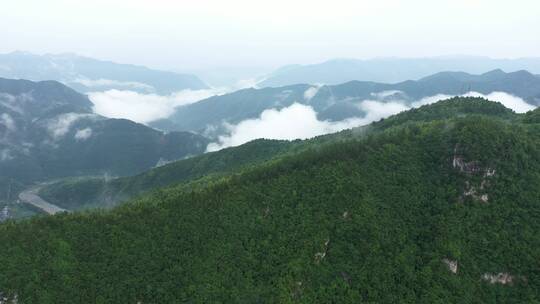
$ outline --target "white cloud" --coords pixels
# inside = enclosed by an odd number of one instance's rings
[[[74,136],[74,138],[78,141],[84,141],[91,137],[92,135],[92,129],[90,128],[84,128],[86,129],[77,130],[77,131]]]
[[[220,136],[217,142],[208,145],[207,151],[215,151],[227,147],[240,145],[249,141],[260,138],[273,139],[282,139],[286,140],[311,138],[319,135],[336,132],[347,129],[367,124],[373,121],[389,115],[394,114],[407,109],[407,107],[398,103],[385,103],[374,101],[363,101],[358,105],[362,110],[366,111],[366,115],[362,118],[352,118],[337,122],[322,121],[317,118],[317,113],[309,106],[295,103],[290,106],[279,110],[271,109],[263,111],[259,118],[245,120],[236,125],[226,125],[230,135],[224,136]]]
[[[0,105],[5,107],[9,109],[14,112],[16,112],[22,114],[23,112],[21,108],[18,104],[24,102],[30,98],[32,98],[27,94],[23,94],[18,96],[18,97],[5,93],[0,93]],[[21,99],[20,101],[17,99]]]
[[[14,121],[10,115],[6,113],[2,113],[4,114],[0,115],[0,124],[2,124],[6,127],[8,131],[14,131],[16,130],[16,126]]]
[[[280,110],[272,109],[263,111],[259,118],[245,120],[235,125],[225,125],[230,134],[224,136],[220,136],[217,141],[208,145],[207,151],[213,151],[232,146],[236,146],[258,138],[275,139],[286,139],[286,140],[311,138],[319,135],[336,132],[346,129],[364,125],[410,109],[403,101],[395,101],[385,102],[373,100],[364,100],[356,105],[366,114],[362,117],[352,118],[337,122],[323,121],[318,120],[317,114],[312,107],[296,103]],[[535,108],[518,97],[502,92],[495,92],[485,95],[475,92],[470,92],[462,96],[482,97],[493,101],[497,101],[519,113],[522,113]],[[412,108],[417,107],[453,97],[449,95],[439,94],[434,96],[426,97],[411,103]]]
[[[160,119],[166,118],[174,112],[175,107],[189,104],[216,95],[225,93],[224,89],[209,89],[207,90],[185,90],[166,96],[151,94],[143,94],[132,91],[109,90],[104,92],[98,92],[90,93],[89,96],[94,105],[93,109],[95,113],[112,118],[123,118],[132,120],[141,123],[148,123]]]
[[[524,101],[523,99],[505,92],[493,92],[486,95],[481,93],[475,92],[469,92],[459,96],[468,97],[479,97],[487,99],[493,101],[499,102],[504,105],[504,106],[513,110],[517,113],[524,113],[531,110],[535,109],[536,107]],[[440,94],[433,96],[424,98],[418,101],[411,103],[412,107],[417,107],[428,104],[434,103],[440,100],[447,99],[457,95],[448,95]]]
[[[469,92],[463,96],[482,97],[488,99],[488,100],[497,101],[504,105],[504,106],[513,110],[517,113],[524,113],[531,110],[534,110],[536,107],[526,102],[520,98],[504,92],[493,92],[487,95],[485,95],[475,92]]]
[[[318,92],[318,91],[320,87],[316,86],[317,87],[311,87],[307,89],[304,93],[304,99],[307,101],[311,100]]]
[[[358,106],[364,113],[366,113],[362,120],[361,124],[367,124],[398,113],[405,111],[410,108],[400,102],[382,102],[370,100],[366,100],[361,102]]]
[[[230,136],[221,136],[218,143],[213,143],[208,146],[207,150],[212,151],[218,150],[225,147],[236,146],[257,138],[280,139],[284,139],[309,138],[323,133],[328,126],[324,122],[320,122],[316,116],[316,112],[310,107],[296,103],[281,110],[270,109],[262,112],[259,118],[245,120],[236,125],[227,125],[230,132]]]
[[[95,115],[91,114],[69,113],[58,115],[58,116],[50,120],[47,124],[47,128],[51,137],[55,140],[59,139],[64,136],[69,132],[71,127],[74,123],[80,119],[87,118],[95,118]]]
[[[411,105],[414,108],[419,107],[425,105],[431,104],[441,100],[448,99],[454,97],[453,95],[437,94],[437,95],[426,97],[423,98],[419,100],[412,102]]]
[[[94,87],[113,86],[120,87],[124,87],[127,89],[131,88],[132,89],[142,89],[150,92],[154,90],[154,87],[150,85],[144,83],[131,81],[122,81],[107,79],[99,78],[101,79],[89,79],[84,77],[80,77],[72,81],[72,82],[81,84],[85,86],[90,88]]]

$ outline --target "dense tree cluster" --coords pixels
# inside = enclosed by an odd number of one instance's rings
[[[45,186],[41,189],[40,194],[46,200],[68,210],[92,209],[98,207],[106,208],[114,206],[127,199],[153,189],[171,185],[189,180],[194,180],[209,175],[223,175],[252,164],[261,163],[282,154],[293,153],[299,149],[300,141],[291,142],[287,141],[269,140],[259,139],[235,148],[230,148],[171,163],[145,172],[141,174],[113,179],[101,177],[80,178],[64,179]]]
[[[374,124],[371,131],[357,133],[343,132],[333,137],[322,137],[309,142],[295,153],[281,154],[269,161],[248,163],[231,172],[188,179],[173,187],[158,190],[111,210],[56,215],[0,224],[0,292],[24,303],[407,303],[538,303],[540,299],[540,165],[540,134],[534,124],[523,124],[510,113],[491,112],[491,103],[477,101],[487,106],[486,112],[405,120],[403,124],[386,124],[397,117]],[[418,109],[429,112],[434,108],[460,106],[461,99]],[[402,115],[418,115],[411,111]]]

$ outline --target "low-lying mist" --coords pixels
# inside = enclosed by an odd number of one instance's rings
[[[453,97],[455,96],[439,94],[434,96],[426,97],[410,103],[401,100],[389,101],[365,100],[355,104],[366,114],[362,117],[357,117],[335,122],[318,119],[316,111],[310,106],[297,103],[280,110],[270,109],[263,112],[258,118],[245,120],[235,125],[225,124],[228,135],[220,136],[217,141],[208,145],[207,151],[216,151],[228,147],[240,145],[255,139],[261,138],[290,140],[311,138],[316,136],[335,132],[368,124],[379,119],[388,117],[397,113]],[[470,92],[460,96],[469,97],[481,97],[498,102],[518,113],[523,113],[534,109],[536,107],[527,103],[522,99],[504,92],[494,92],[486,95],[476,92]],[[311,97],[314,92],[308,90],[307,94]]]
[[[96,114],[111,118],[123,118],[146,124],[161,119],[169,117],[174,111],[176,107],[193,103],[212,96],[224,94],[229,90],[217,88],[218,89],[192,90],[183,90],[170,95],[144,94],[133,91],[117,90],[110,90],[102,92],[97,92],[89,93],[88,96],[94,105],[93,109]]]

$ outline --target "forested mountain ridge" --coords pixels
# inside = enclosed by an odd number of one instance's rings
[[[387,119],[365,129],[339,133],[334,141],[329,135],[318,139],[322,144],[223,176],[197,181],[158,191],[109,211],[62,214],[0,225],[0,241],[8,250],[0,251],[0,291],[8,297],[16,296],[21,303],[107,303],[130,302],[153,303],[189,302],[196,303],[220,302],[299,303],[329,302],[350,303],[368,302],[387,303],[534,303],[540,301],[540,239],[536,236],[540,226],[539,200],[540,174],[540,130],[538,124],[508,112],[491,102],[474,100],[454,100],[420,108],[412,120]],[[471,101],[476,113],[446,116],[434,107],[451,109],[454,103],[463,109],[466,101]],[[483,104],[488,114],[477,113]]]
[[[99,208],[110,208],[133,197],[149,191],[183,182],[189,182],[209,175],[214,176],[222,176],[243,168],[262,163],[283,154],[295,153],[296,148],[301,149],[301,141],[291,142],[287,141],[269,140],[259,139],[238,147],[225,149],[178,161],[155,168],[137,175],[117,178],[113,179],[105,177],[91,177],[73,178],[57,181],[44,186],[39,193],[41,197],[52,203],[68,210],[75,210]]]
[[[25,80],[0,79],[0,191],[0,200],[12,200],[19,186],[13,192],[10,185],[27,184],[52,178],[93,174],[130,175],[144,171],[156,165],[161,160],[171,161],[204,152],[208,143],[207,138],[188,132],[172,132],[167,134],[125,119],[109,119],[92,113],[92,104],[87,97],[55,81],[34,82]]]
[[[69,210],[75,210],[100,207],[112,207],[134,196],[156,188],[196,179],[209,174],[224,174],[277,157],[279,155],[290,155],[309,148],[313,146],[341,140],[348,140],[357,137],[361,134],[379,132],[391,127],[408,123],[432,121],[460,116],[477,115],[483,115],[508,120],[519,120],[522,116],[498,103],[479,98],[452,98],[435,104],[414,109],[381,120],[370,125],[318,137],[307,141],[295,141],[257,140],[235,148],[230,148],[179,161],[150,170],[139,175],[113,179],[102,177],[81,178],[62,180],[44,186],[39,194],[48,201]]]
[[[279,110],[290,106],[295,103],[311,106],[320,120],[339,121],[350,118],[365,117],[369,112],[361,106],[364,101],[376,101],[384,103],[395,102],[407,107],[413,107],[423,103],[425,98],[434,98],[438,100],[471,92],[487,95],[496,92],[503,92],[520,98],[531,105],[540,105],[540,78],[526,71],[506,73],[501,70],[495,70],[478,75],[459,72],[442,72],[414,81],[410,80],[392,84],[366,81],[352,81],[335,85],[314,85],[300,84],[281,87],[269,87],[258,89],[247,89],[209,98],[190,105],[178,107],[173,115],[166,119],[153,122],[153,126],[166,130],[186,130],[213,135],[227,133],[224,123],[237,124],[243,120],[258,118],[264,110],[273,109]]]

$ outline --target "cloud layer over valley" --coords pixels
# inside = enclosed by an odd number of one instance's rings
[[[265,110],[258,118],[245,120],[235,125],[225,124],[228,135],[220,136],[217,141],[208,145],[207,151],[216,151],[227,147],[236,146],[259,138],[288,140],[301,139],[306,139],[325,134],[337,132],[342,130],[364,125],[409,109],[422,106],[453,97],[453,96],[440,94],[434,96],[426,97],[411,103],[407,103],[402,100],[387,101],[367,100],[361,101],[355,104],[366,115],[336,122],[323,120],[319,120],[316,112],[311,106],[297,103],[280,110],[274,109]],[[536,108],[520,98],[503,92],[494,92],[486,95],[475,92],[470,92],[461,96],[482,97],[493,101],[497,101],[518,113],[523,113]],[[315,89],[306,91],[306,99],[311,99],[316,93]]]
[[[96,114],[111,118],[123,118],[146,124],[156,120],[166,118],[174,112],[175,107],[190,104],[209,97],[226,93],[226,89],[210,89],[206,90],[185,90],[166,96],[154,94],[144,94],[133,91],[115,90],[110,90],[102,92],[97,92],[89,93],[88,96],[94,105],[93,109]]]
[[[405,105],[393,102],[385,103],[376,101],[366,100],[357,105],[368,114],[361,118],[352,118],[336,122],[326,121],[322,121],[317,118],[317,114],[311,106],[295,103],[288,107],[278,110],[272,109],[266,110],[261,114],[259,118],[253,119],[245,120],[236,125],[225,125],[230,133],[226,136],[220,136],[218,142],[209,144],[207,151],[213,151],[232,146],[236,146],[258,138],[291,140],[296,139],[308,139],[319,135],[337,132],[343,130],[367,124],[378,119],[398,113],[407,109]]]

